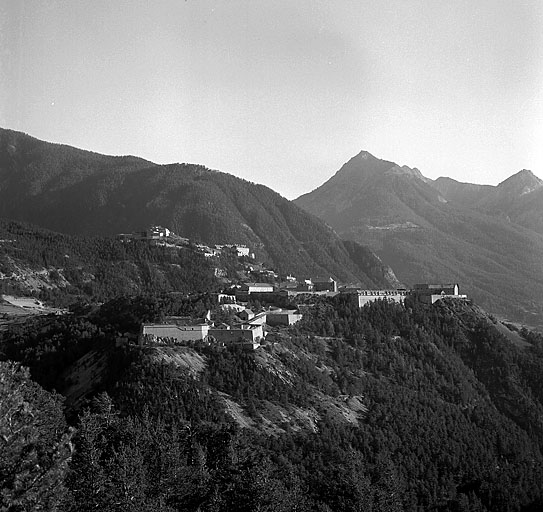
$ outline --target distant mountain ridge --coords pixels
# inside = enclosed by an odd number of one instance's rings
[[[528,170],[524,169],[505,180],[496,186],[484,185],[479,185],[457,182],[448,178],[439,178],[432,184],[446,197],[462,205],[493,215],[502,215],[510,221],[537,232],[543,235],[543,181]]]
[[[0,130],[0,218],[29,222],[62,233],[101,236],[138,230],[152,224],[163,225],[188,238],[207,243],[239,243],[249,245],[259,256],[279,270],[305,276],[329,274],[344,282],[356,282],[368,287],[389,287],[399,284],[393,273],[368,248],[348,246],[324,223],[270,189],[199,165],[185,164],[159,165],[132,156],[113,157],[40,141],[19,132]]]
[[[315,190],[296,199],[295,203],[322,218],[344,238],[366,243],[395,271],[401,281],[410,284],[427,281],[453,281],[461,283],[466,291],[487,309],[525,321],[543,324],[543,189],[541,180],[528,171],[521,171],[496,187],[461,183],[449,178],[440,178],[434,181],[424,177],[419,170],[377,158],[365,150],[350,160],[326,182]]]

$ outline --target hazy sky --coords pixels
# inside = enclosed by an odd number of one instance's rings
[[[200,163],[266,185],[291,198],[316,188],[363,148],[378,157],[418,168],[430,178],[446,175],[462,181],[496,184],[524,167],[543,178],[543,2],[539,0],[385,0],[381,1],[137,0],[0,0],[0,125],[44,139],[109,154],[134,154],[159,163],[182,162]]]

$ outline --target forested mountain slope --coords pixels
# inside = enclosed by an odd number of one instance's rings
[[[219,285],[210,262],[201,254],[190,248],[151,247],[146,242],[125,244],[112,238],[73,236],[53,232],[22,223],[0,220],[0,294],[31,295],[58,305],[67,305],[79,301],[106,301],[121,295],[169,292],[186,293],[217,290]]]
[[[234,243],[247,244],[261,258],[281,272],[289,272],[304,276],[329,274],[342,281],[357,282],[369,287],[393,286],[398,283],[390,270],[368,249],[346,247],[333,231],[322,222],[268,188],[197,165],[177,164],[161,166],[132,157],[110,157],[40,141],[17,132],[0,129],[0,217],[29,222],[53,230],[69,234],[103,236],[140,230],[150,225],[164,225],[183,237],[207,243]]]
[[[463,290],[491,311],[533,324],[543,325],[543,236],[529,225],[543,207],[542,188],[525,173],[521,173],[496,189],[489,187],[454,183],[450,180],[429,181],[419,171],[379,159],[366,152],[362,152],[344,165],[332,178],[315,190],[298,198],[295,203],[327,221],[343,238],[366,242],[394,270],[401,281],[410,285],[420,282],[459,282]],[[521,199],[525,209],[515,217],[513,205],[508,211],[511,216],[490,207],[490,197],[495,197],[494,204],[506,205],[504,197],[518,197],[510,203],[516,206]],[[471,201],[477,201],[478,209]]]
[[[73,440],[75,448],[63,484],[67,495],[60,510],[121,509],[211,511],[241,510],[306,511],[418,511],[423,510],[493,512],[540,510],[543,505],[543,392],[543,337],[523,329],[523,346],[516,346],[500,333],[492,318],[471,304],[445,301],[432,306],[411,302],[405,306],[378,301],[361,309],[346,296],[321,301],[306,311],[303,321],[294,328],[275,331],[257,352],[243,352],[235,349],[174,347],[114,348],[113,338],[118,330],[138,329],[139,321],[158,318],[163,314],[199,314],[211,305],[204,296],[195,302],[176,299],[123,299],[104,305],[102,309],[85,315],[35,319],[34,324],[4,332],[1,342],[3,357],[29,365],[32,377],[47,389],[69,390],[75,374],[55,372],[55,367],[75,368],[88,352],[104,353],[108,361],[93,391],[105,391],[79,419]]]

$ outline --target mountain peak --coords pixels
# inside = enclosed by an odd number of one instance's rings
[[[498,185],[498,189],[506,191],[510,194],[513,194],[517,196],[521,196],[532,192],[543,186],[543,180],[534,175],[532,171],[525,169],[523,169],[505,180]]]
[[[377,160],[377,158],[373,155],[367,151],[363,150],[350,160],[364,160],[373,159]]]

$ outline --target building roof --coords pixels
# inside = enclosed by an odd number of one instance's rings
[[[415,284],[414,288],[417,289],[423,289],[438,290],[457,287],[458,285],[457,283],[435,284],[424,283],[422,284]]]
[[[314,283],[322,283],[327,282],[325,283],[335,282],[335,280],[330,276],[318,276],[310,279]]]

